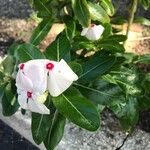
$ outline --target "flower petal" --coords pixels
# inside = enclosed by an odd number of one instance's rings
[[[89,27],[86,33],[84,32],[86,34],[82,34],[87,37],[87,39],[91,40],[95,41],[93,40],[98,40],[102,34],[104,30],[104,27],[100,25],[96,25]]]
[[[21,108],[26,109],[28,109],[27,99],[26,92],[22,92],[18,94],[18,102],[21,107]]]
[[[49,73],[48,80],[48,89],[51,95],[55,97],[60,95],[62,93],[68,88],[69,88],[72,83],[78,79],[78,77],[72,70],[64,60],[63,59],[55,66],[54,70]]]
[[[16,85],[18,89],[25,91],[31,90],[33,87],[32,81],[20,70],[19,70],[16,77]]]
[[[41,114],[50,114],[50,110],[43,104],[39,103],[36,101],[31,99],[31,100],[28,101],[28,108],[31,112],[35,112]]]
[[[24,71],[25,75],[29,77],[28,78],[32,81],[33,85],[33,90],[36,91],[41,91],[41,93],[45,92],[47,85],[47,77],[46,73],[44,69],[44,60],[33,60],[31,61],[30,61],[25,64]]]
[[[75,81],[79,78],[78,77],[72,70],[66,62],[62,59],[61,60],[58,64],[56,68],[57,69],[56,72],[62,76],[63,76],[68,80]]]
[[[66,89],[68,89],[73,82],[73,81],[68,80],[67,78],[58,74],[52,73],[54,74],[49,75],[48,80],[48,89],[50,93],[51,96],[56,97],[63,93]]]
[[[81,36],[85,36],[87,34],[88,30],[88,28],[84,28],[81,33]]]

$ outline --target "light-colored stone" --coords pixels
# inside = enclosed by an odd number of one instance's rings
[[[123,146],[120,150],[150,150],[150,134],[146,132],[141,130],[138,128],[130,135],[132,136],[129,136]]]

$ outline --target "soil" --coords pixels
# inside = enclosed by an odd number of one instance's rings
[[[145,111],[140,113],[140,116],[139,125],[141,129],[147,132],[150,132],[150,109],[149,111]]]

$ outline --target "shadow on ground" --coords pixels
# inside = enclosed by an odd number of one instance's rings
[[[24,138],[11,128],[0,120],[0,150],[39,150],[38,148],[34,146],[28,141]]]

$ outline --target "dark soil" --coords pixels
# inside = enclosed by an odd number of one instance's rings
[[[9,37],[7,33],[0,33],[0,56],[4,57],[3,56],[6,54],[6,51],[8,48],[15,40],[14,38]]]
[[[141,129],[147,132],[150,132],[150,110],[142,112],[141,111],[140,116],[139,125]]]
[[[23,137],[7,125],[3,122],[0,119],[0,150],[39,150],[39,148],[38,148],[33,145]]]

